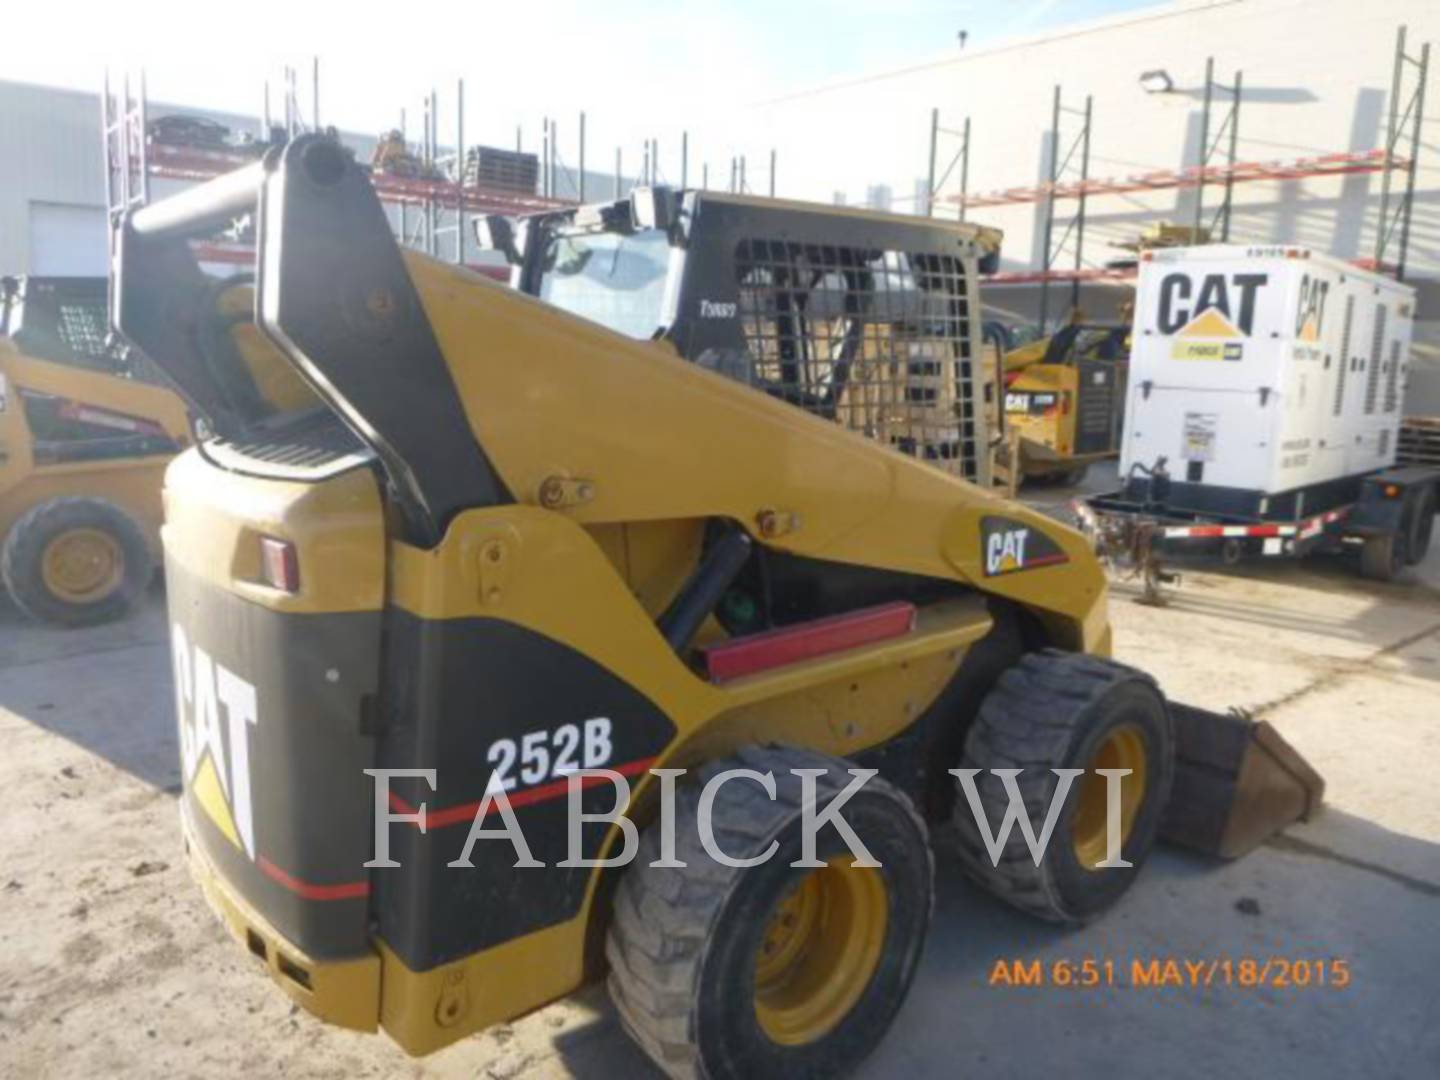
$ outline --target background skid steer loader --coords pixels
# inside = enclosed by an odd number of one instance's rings
[[[132,363],[106,344],[108,325],[104,278],[28,278],[0,281],[0,550],[0,573],[14,601],[30,616],[68,626],[101,622],[124,613],[150,580],[158,556],[163,468],[190,439],[184,402],[141,362]]]
[[[1047,337],[1006,351],[1003,361],[1005,419],[1018,435],[1021,471],[1025,479],[1040,483],[1079,484],[1093,462],[1118,457],[1127,381],[1130,323],[1102,324],[1085,323],[1077,310],[1068,324]]]
[[[1105,578],[1079,534],[916,459],[677,357],[672,344],[638,341],[468,272],[399,249],[365,175],[324,138],[302,137],[256,166],[128,216],[122,228],[116,310],[121,331],[169,373],[215,433],[168,470],[165,542],[185,785],[182,820],[195,874],[229,926],[294,998],[333,1023],[387,1031],[411,1053],[429,1052],[483,1026],[528,1012],[605,972],[625,1028],[674,1077],[842,1074],[881,1039],[911,982],[929,923],[933,885],[926,823],[953,813],[962,837],[954,856],[986,887],[1043,918],[1073,923],[1098,915],[1127,889],[1163,824],[1177,770],[1175,723],[1204,725],[1209,713],[1172,711],[1150,677],[1110,660]],[[1122,805],[1124,869],[1102,869],[1105,791],[1090,774],[1064,800],[1055,841],[1037,867],[1017,840],[994,867],[946,769],[1027,766],[1020,786],[1032,805],[1054,793],[1053,766],[1132,768]],[[566,777],[596,766],[632,779],[639,858],[611,869],[567,864]],[[226,321],[186,242],[237,213],[259,210],[254,325]],[[912,277],[935,256],[961,259],[955,278],[973,286],[975,262],[948,226],[872,219],[864,248]],[[822,809],[843,792],[851,764],[879,770],[843,813],[880,866],[854,866],[837,832],[820,833],[818,868],[797,867],[806,769]],[[469,827],[491,789],[506,791],[538,868],[519,868],[510,842],[465,843]],[[715,840],[734,860],[775,857],[739,867],[711,860],[698,839],[701,782],[730,767],[774,775],[773,792],[746,780],[724,784],[714,799]],[[632,221],[682,252],[706,236],[707,198],[690,193],[675,218]],[[427,818],[386,825],[393,867],[367,867],[385,806],[366,769],[436,769],[393,779],[388,807]],[[741,283],[670,276],[679,309],[738,306]],[[682,768],[673,817],[676,860],[662,860],[654,766]],[[602,818],[580,830],[585,858],[618,853],[622,830]],[[992,823],[1009,800],[987,771],[976,791]],[[610,810],[616,793],[605,783],[578,792],[587,813]]]

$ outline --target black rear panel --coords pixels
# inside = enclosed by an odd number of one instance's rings
[[[186,812],[199,842],[224,879],[287,939],[318,960],[358,956],[369,952],[369,872],[362,865],[371,858],[373,794],[365,769],[373,765],[374,739],[361,731],[377,686],[380,612],[306,614],[277,612],[200,580],[167,557],[166,576],[179,709]],[[253,722],[228,703],[254,694]]]
[[[1119,391],[1120,370],[1114,362],[1078,360],[1076,364],[1077,372],[1077,410],[1074,452],[1078,454],[1102,453],[1117,449],[1118,422],[1117,410],[1123,398]]]
[[[491,619],[426,620],[392,608],[387,636],[385,729],[379,759],[386,768],[436,768],[438,789],[433,792],[420,780],[396,780],[391,789],[411,808],[426,802],[430,828],[424,836],[410,823],[391,826],[391,856],[401,867],[374,871],[379,935],[412,970],[424,970],[576,916],[594,869],[556,867],[567,855],[567,782],[553,770],[568,748],[560,730],[574,727],[581,742],[568,752],[574,764],[586,767],[588,749],[600,749],[604,767],[629,775],[631,785],[674,736],[674,725],[654,703],[603,667],[565,645],[513,624]],[[515,868],[515,850],[506,839],[480,838],[472,851],[473,870],[446,865],[460,856],[478,804],[496,768],[516,782],[507,793],[532,854],[545,868]],[[507,769],[496,742],[511,739],[518,749],[528,733],[543,745],[550,764],[543,776],[525,777],[523,755]],[[584,792],[581,803],[587,813],[605,813],[615,806],[613,786],[605,782]],[[602,823],[583,827],[584,855],[594,859],[609,827]],[[596,720],[608,721],[608,747],[586,744],[585,725]],[[503,821],[492,812],[484,826],[498,829]]]

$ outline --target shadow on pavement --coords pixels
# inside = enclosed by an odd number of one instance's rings
[[[32,623],[6,600],[0,607],[0,707],[101,757],[156,788],[179,791],[179,761],[163,594],[157,587],[130,617],[93,628],[66,629]]]

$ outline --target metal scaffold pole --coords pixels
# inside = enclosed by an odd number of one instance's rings
[[[1381,196],[1376,234],[1374,262],[1376,269],[1383,272],[1388,268],[1387,258],[1397,226],[1399,233],[1394,269],[1397,280],[1403,280],[1407,258],[1418,155],[1421,148],[1424,96],[1428,79],[1429,43],[1423,43],[1417,56],[1407,53],[1407,28],[1401,25],[1397,32],[1383,160]],[[1398,168],[1406,172],[1406,181],[1399,207],[1392,213],[1392,174]],[[1402,158],[1397,157],[1396,150],[1409,124],[1409,154]],[[1405,92],[1406,75],[1413,70],[1414,84],[1407,98]]]
[[[1049,283],[1048,276],[1052,263],[1052,242],[1054,222],[1055,198],[1054,190],[1060,164],[1060,135],[1061,89],[1057,84],[1054,88],[1050,141],[1050,155],[1045,204],[1045,218],[1042,241],[1042,270],[1047,276],[1042,278],[1038,317],[1040,330],[1043,335],[1047,327]]]
[[[970,135],[970,118],[966,116],[960,130],[951,130],[941,124],[939,108],[932,108],[931,112],[926,190],[923,207],[919,208],[926,216],[933,216],[944,189],[952,174],[959,168],[958,217],[962,222],[966,219],[968,184]],[[950,157],[942,172],[939,168],[942,136],[959,139],[958,148]]]
[[[1082,110],[1066,109],[1062,106],[1061,89],[1057,84],[1053,102],[1049,180],[1045,187],[1045,221],[1043,237],[1043,264],[1040,277],[1039,321],[1042,333],[1047,329],[1049,314],[1049,292],[1053,269],[1073,231],[1074,238],[1071,298],[1073,307],[1079,303],[1079,281],[1083,273],[1083,248],[1086,202],[1089,191],[1090,140],[1093,118],[1093,100],[1088,94]],[[1077,212],[1067,223],[1058,240],[1055,239],[1055,210],[1060,181],[1079,152],[1076,183],[1067,185],[1066,192],[1078,198]],[[1062,156],[1061,120],[1066,112],[1081,117],[1081,128]]]
[[[933,216],[937,189],[936,184],[937,153],[939,129],[939,110],[937,106],[931,109],[931,118],[927,178],[927,191],[926,204],[924,208],[925,216]]]
[[[1214,57],[1206,60],[1204,89],[1195,188],[1195,202],[1193,228],[1196,242],[1200,242],[1207,229],[1204,210],[1205,188],[1211,181],[1212,165],[1222,138],[1227,138],[1222,201],[1209,223],[1209,231],[1221,242],[1228,242],[1230,237],[1235,169],[1237,159],[1239,114],[1242,95],[1242,72],[1237,70],[1231,85],[1216,82],[1214,76]],[[1229,95],[1229,105],[1223,118],[1211,137],[1216,91]]]
[[[969,115],[964,119],[960,160],[959,203],[958,219],[963,223],[966,219],[968,200],[968,183],[971,137],[971,121]]]
[[[1076,275],[1071,284],[1071,309],[1079,307],[1080,297],[1080,272],[1082,268],[1082,262],[1086,207],[1086,194],[1083,184],[1088,178],[1090,151],[1092,110],[1092,97],[1087,94],[1084,113],[1084,125],[1081,137],[1082,141],[1081,169],[1082,185],[1078,201],[1074,258],[1074,268]]]

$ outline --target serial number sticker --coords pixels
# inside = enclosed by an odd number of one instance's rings
[[[1218,421],[1218,414],[1189,412],[1184,415],[1182,433],[1182,460],[1197,462],[1210,462],[1214,460]]]
[[[1196,989],[1219,988],[1248,989],[1345,989],[1353,982],[1349,961],[1343,958],[1287,957],[1221,957],[1206,959],[1147,956],[1124,959],[1096,958],[1051,960],[1008,958],[996,959],[988,975],[990,987],[1030,987],[1156,989]]]

